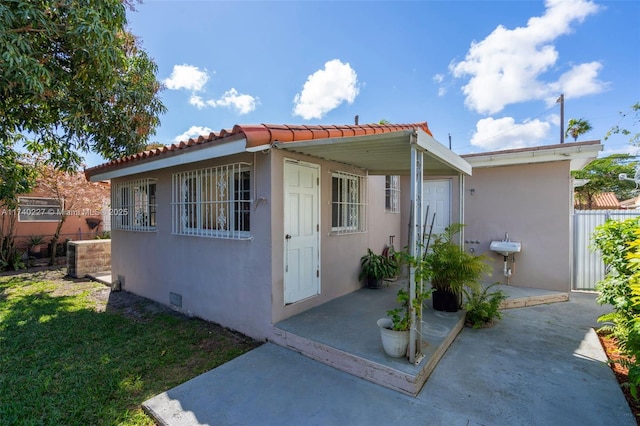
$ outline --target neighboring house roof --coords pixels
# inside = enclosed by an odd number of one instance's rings
[[[379,135],[381,144],[390,142],[394,135],[398,135],[407,140],[409,134],[417,131],[419,144],[428,145],[430,157],[465,173],[470,173],[470,166],[435,140],[426,122],[407,124],[328,125],[277,125],[269,124],[247,125],[235,125],[232,130],[224,130],[184,142],[143,152],[87,169],[84,175],[89,179],[105,179],[126,175],[113,172],[126,168],[130,170],[129,174],[156,169],[160,167],[165,167],[245,152],[255,152],[269,149],[274,146],[312,155],[311,151],[317,152],[321,149],[323,158],[338,161],[346,155],[344,146],[341,147],[343,157],[333,158],[326,144],[338,145],[338,142],[348,141],[351,148],[356,147],[361,151],[356,152],[352,149],[349,159],[356,160],[364,146],[367,151],[374,151],[370,136]],[[156,164],[143,167],[132,167],[151,162]],[[382,153],[378,158],[385,159]],[[383,136],[389,135],[389,141]]]
[[[620,209],[621,205],[614,192],[606,192],[595,195],[590,208],[593,209]],[[576,196],[576,199],[573,205],[577,208],[582,207],[586,207],[580,203]]]
[[[620,201],[620,208],[625,209],[634,209],[638,208],[639,205],[640,207],[640,195],[633,198],[626,200]]]
[[[616,196],[614,192],[607,192],[596,195],[593,204],[593,208],[611,209],[615,209],[620,208],[620,203]]]
[[[67,200],[71,200],[77,204],[76,208],[86,207],[89,212],[89,207],[95,210],[102,208],[102,201],[110,199],[110,182],[103,181],[91,182],[87,182],[82,172],[76,172],[68,173],[60,172],[51,168],[49,172],[44,175],[39,176],[36,180],[36,184],[30,193],[19,195],[22,197],[41,197],[54,198],[58,196]]]
[[[474,167],[492,167],[556,161],[562,161],[571,160],[571,170],[578,170],[582,168],[597,157],[598,152],[604,149],[599,140],[594,141],[574,142],[515,149],[461,155],[461,157],[471,164]]]

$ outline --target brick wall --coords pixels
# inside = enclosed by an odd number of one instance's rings
[[[84,277],[89,274],[111,270],[111,239],[93,239],[95,240],[75,241],[69,241],[67,251],[67,272],[71,277],[80,278]]]

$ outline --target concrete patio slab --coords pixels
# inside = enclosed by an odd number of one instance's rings
[[[533,306],[504,312],[504,318],[491,328],[479,330],[464,329],[450,347],[417,397],[412,397],[369,382],[315,361],[285,348],[269,343],[145,402],[142,406],[162,425],[382,425],[395,424],[474,425],[552,424],[583,425],[636,425],[635,421],[592,328],[597,325],[596,318],[608,309],[596,304],[592,294],[572,293],[569,302]]]
[[[88,274],[87,277],[95,281],[111,286],[112,284],[111,271],[101,271],[103,272],[99,272]]]
[[[370,381],[414,396],[418,393],[441,358],[464,325],[464,312],[449,313],[434,311],[427,302],[423,311],[421,357],[416,365],[409,363],[406,357],[396,358],[387,356],[382,349],[382,344],[377,320],[386,316],[387,311],[397,306],[396,297],[398,289],[407,287],[406,280],[399,280],[379,289],[364,288],[333,300],[277,323],[274,327],[272,342],[299,352],[311,358]]]

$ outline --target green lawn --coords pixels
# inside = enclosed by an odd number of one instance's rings
[[[23,274],[11,277],[0,277],[0,425],[46,425],[153,424],[140,408],[142,402],[193,377],[230,360],[255,347],[257,342],[204,321],[188,318],[163,309],[145,299],[138,298],[136,302],[113,307],[103,302],[101,309],[98,295],[109,294],[101,283],[40,280],[37,275]]]

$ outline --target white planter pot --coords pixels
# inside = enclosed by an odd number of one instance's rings
[[[382,343],[386,354],[392,357],[402,357],[406,355],[408,343],[409,343],[409,331],[396,331],[392,330],[392,320],[388,318],[380,318],[377,322],[381,332]]]

